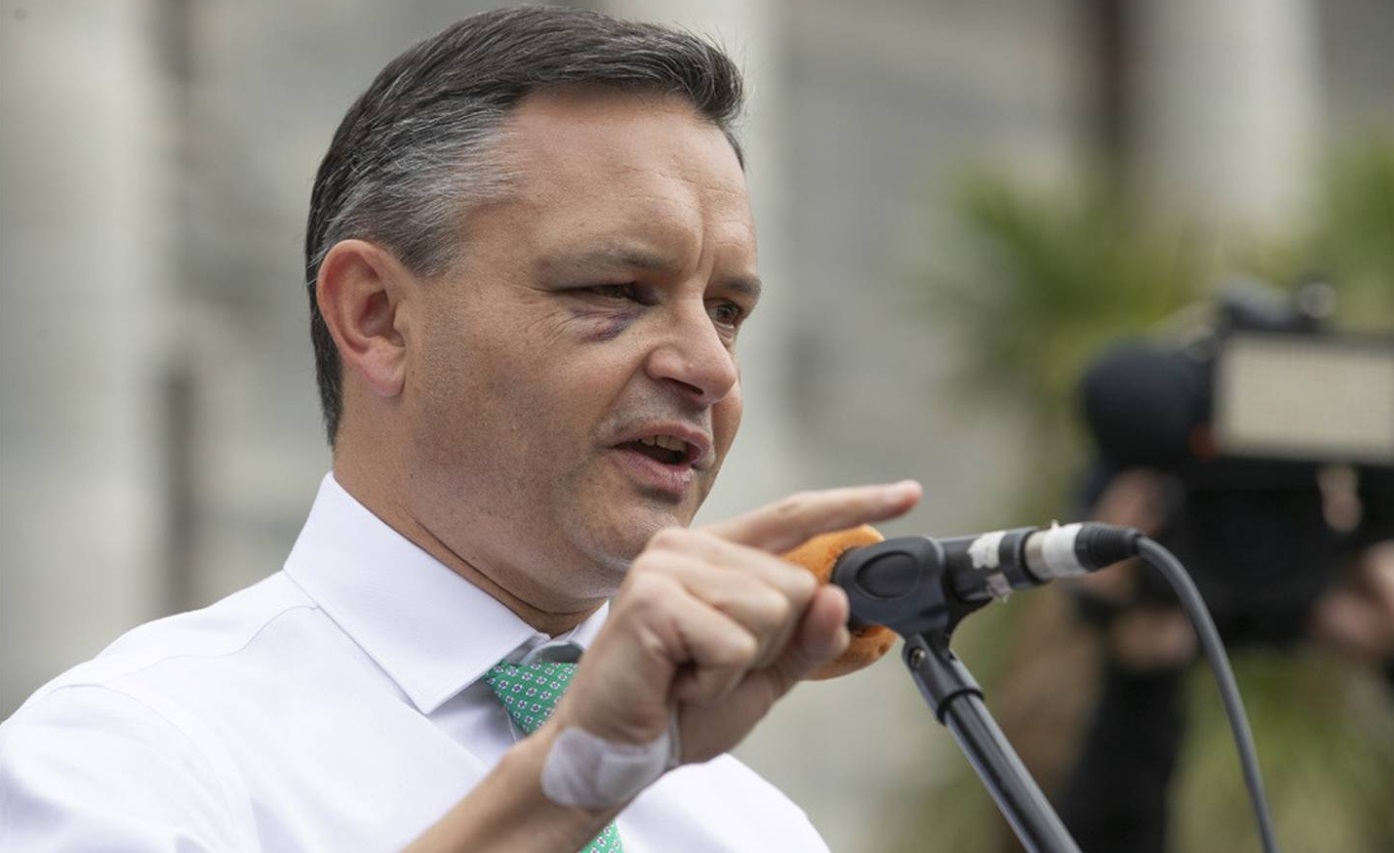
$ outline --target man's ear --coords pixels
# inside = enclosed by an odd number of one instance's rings
[[[320,312],[336,344],[344,369],[358,374],[373,392],[385,398],[399,395],[404,387],[406,368],[406,341],[403,333],[406,327],[403,302],[416,280],[393,255],[373,244],[362,240],[344,240],[331,247],[320,266],[316,286],[316,297]]]

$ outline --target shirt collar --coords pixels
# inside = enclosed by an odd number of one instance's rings
[[[567,634],[552,639],[530,627],[508,608],[399,534],[355,499],[329,474],[324,478],[308,518],[286,562],[284,571],[326,614],[392,678],[422,713],[429,713],[481,677],[499,660],[520,657],[536,646],[567,639],[585,648],[603,623],[608,604]]]

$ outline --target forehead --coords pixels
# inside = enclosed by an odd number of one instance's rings
[[[512,200],[530,212],[533,224],[582,238],[588,232],[627,227],[656,233],[685,232],[730,245],[745,242],[753,255],[754,231],[745,177],[735,152],[721,130],[703,118],[686,100],[676,96],[628,93],[601,87],[569,87],[543,90],[526,96],[505,122],[502,145],[514,176]]]

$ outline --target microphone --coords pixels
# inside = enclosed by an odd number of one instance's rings
[[[1055,579],[1082,575],[1137,555],[1137,542],[1144,534],[1140,530],[1091,522],[1043,527],[1026,527],[938,540],[944,551],[947,580],[956,596],[966,602],[983,602],[990,598],[1005,599],[1012,590],[1036,587]],[[849,567],[846,572],[858,571]]]
[[[815,672],[812,679],[831,678],[874,663],[891,648],[894,632],[906,636],[944,630],[993,599],[1005,599],[1013,590],[1037,587],[1055,579],[1088,573],[1135,555],[1142,531],[1086,521],[1062,526],[1018,528],[937,540],[926,537],[901,537],[885,540],[873,529],[867,526],[818,536],[783,557],[812,571],[820,580],[837,584],[847,592],[851,606],[852,643],[843,655]]]

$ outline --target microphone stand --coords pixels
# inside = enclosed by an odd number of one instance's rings
[[[913,679],[935,716],[951,733],[1024,847],[1033,853],[1079,853],[1079,848],[985,706],[981,689],[969,671],[949,649],[946,635],[927,636],[916,634],[905,638],[904,661]]]
[[[853,626],[884,625],[905,638],[904,663],[936,718],[948,728],[1018,837],[1029,853],[1080,853],[1080,849],[987,710],[979,684],[949,648],[949,636],[959,621],[991,599],[969,600],[955,593],[948,581],[943,545],[925,537],[903,537],[852,550],[842,555],[833,571],[831,580],[848,593]]]

